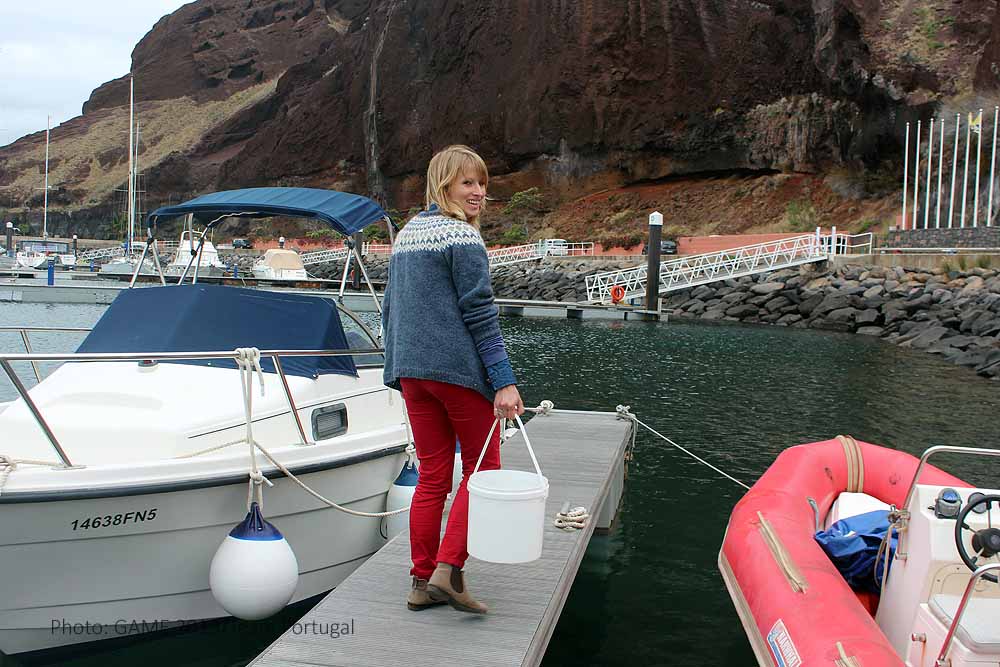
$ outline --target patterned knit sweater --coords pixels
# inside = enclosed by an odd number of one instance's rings
[[[436,206],[415,216],[401,231],[394,242],[383,306],[383,321],[385,356],[384,383],[399,390],[399,378],[429,379],[467,387],[479,392],[492,402],[496,390],[516,382],[500,332],[497,307],[494,302],[486,250],[478,230],[466,222],[442,215]]]

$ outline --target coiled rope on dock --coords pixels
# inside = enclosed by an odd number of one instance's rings
[[[712,464],[657,431],[639,419],[637,416],[630,412],[630,406],[622,405],[616,406],[616,412],[621,419],[628,419],[641,426],[687,455],[718,473],[724,477],[736,483],[745,489],[750,490],[749,486]]]

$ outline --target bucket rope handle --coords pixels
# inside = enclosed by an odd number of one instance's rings
[[[515,415],[515,419],[518,425],[524,440],[536,472],[539,478],[544,478],[542,474],[525,428],[520,416]],[[480,466],[493,435],[502,419],[498,417],[494,421],[480,454],[472,474],[474,474],[479,471]]]

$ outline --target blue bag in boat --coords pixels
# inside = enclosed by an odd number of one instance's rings
[[[887,510],[879,510],[846,518],[832,524],[829,529],[815,533],[816,540],[852,588],[880,594],[885,554],[878,560],[878,553],[890,526]],[[888,546],[890,568],[897,544],[897,536],[893,535]]]

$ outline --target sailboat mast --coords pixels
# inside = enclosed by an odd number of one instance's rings
[[[43,239],[47,239],[47,202],[49,185],[48,178],[49,152],[50,127],[51,123],[51,116],[47,116],[46,142],[45,157],[45,177],[43,201]]]
[[[133,78],[130,73],[130,94],[129,117],[129,156],[128,179],[128,232],[126,242],[126,249],[131,250],[132,241],[134,236],[135,210],[134,177],[134,148],[133,144],[134,84]]]

